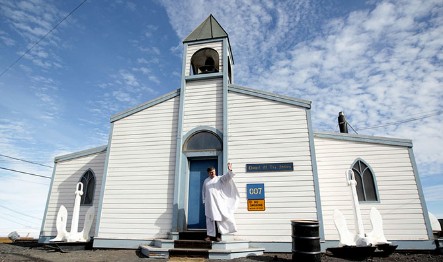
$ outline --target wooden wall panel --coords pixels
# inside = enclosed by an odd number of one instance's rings
[[[105,192],[103,198],[103,202],[99,232],[97,237],[117,239],[151,239],[159,237],[166,237],[172,226],[172,207],[174,186],[177,122],[180,97],[175,97],[166,101],[114,122],[107,173]]]
[[[422,208],[410,158],[407,147],[338,140],[315,137],[315,147],[317,159],[318,172],[326,240],[338,240],[339,236],[333,221],[333,211],[337,208],[344,214],[350,230],[355,230],[351,188],[346,184],[345,171],[350,168],[357,158],[361,158],[371,167],[375,177],[380,201],[374,202],[360,203],[365,231],[369,233],[372,229],[369,214],[371,207],[376,207],[382,215],[385,235],[388,240],[421,240],[428,239]]]
[[[56,219],[60,206],[63,205],[67,208],[68,212],[67,230],[70,231],[75,197],[74,193],[76,189],[76,186],[85,172],[90,169],[94,172],[96,180],[96,184],[93,201],[93,204],[96,214],[98,206],[102,183],[103,171],[106,154],[106,150],[104,152],[92,154],[87,156],[79,157],[74,159],[57,162],[55,166],[56,170],[53,184],[51,190],[47,211],[45,215],[45,222],[41,236],[57,236],[56,223]],[[79,230],[83,230],[84,217],[90,206],[81,206],[80,210],[79,225]],[[93,236],[95,231],[95,222],[97,217],[96,215],[89,235]]]
[[[248,239],[256,241],[280,241],[291,242],[291,220],[298,219],[317,219],[317,212],[314,189],[313,172],[310,153],[307,114],[306,109],[272,100],[230,92],[228,107],[228,123],[229,159],[233,164],[236,175],[234,179],[239,190],[242,201],[235,215],[239,232],[235,235],[241,239]],[[247,211],[246,184],[264,183],[266,211]],[[294,171],[261,173],[247,173],[245,169],[246,164],[263,163],[280,163],[282,162],[292,162],[294,166]]]

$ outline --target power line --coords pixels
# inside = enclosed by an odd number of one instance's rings
[[[12,209],[0,204],[0,208],[1,207],[8,210],[21,215],[32,218],[33,219],[37,219],[41,220],[43,218],[38,218],[24,213],[17,211],[13,209]]]
[[[50,168],[52,168],[52,166],[50,166],[46,165],[31,161],[17,158],[1,154],[0,155],[0,156],[16,160],[24,162],[33,164],[42,166]]]
[[[18,214],[13,213],[7,210],[4,210],[0,208],[1,212],[2,211],[1,215],[5,216],[19,222],[23,222],[28,224],[32,224],[39,221],[35,220],[37,219],[25,217]],[[40,218],[39,220],[41,221],[42,219]]]
[[[416,117],[403,120],[379,125],[360,128],[359,129],[359,130],[372,129],[377,128],[384,127],[392,125],[397,125],[409,122],[421,120],[427,118],[441,114],[443,111],[439,111],[435,113],[426,114],[419,117]]]
[[[25,182],[29,183],[42,185],[47,186],[49,185],[46,183],[41,183],[33,181],[22,179],[21,179],[14,177],[10,177],[7,179],[11,179]]]
[[[350,124],[347,120],[345,120],[347,125],[357,134],[359,133],[350,125]]]
[[[32,227],[28,225],[30,224],[26,224],[18,222],[14,220],[12,220],[4,216],[3,215],[3,219],[10,221],[10,222],[24,226],[28,229],[38,229],[38,227]],[[0,215],[2,215],[1,213]]]
[[[24,53],[17,59],[12,63],[1,73],[0,72],[0,77],[1,77],[15,65],[26,55],[36,46],[53,31],[63,22],[70,16],[86,2],[88,0],[85,0],[82,2],[76,7],[67,15],[60,21],[49,31],[44,35],[28,49],[27,49],[25,53]]]
[[[28,175],[40,177],[45,178],[51,179],[51,177],[49,177],[45,176],[32,173],[25,172],[12,169],[4,168],[5,167],[0,167],[0,169],[6,170],[8,171],[20,173]]]

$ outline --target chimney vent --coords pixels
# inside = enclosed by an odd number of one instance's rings
[[[339,130],[340,128],[340,133],[348,133],[347,122],[345,118],[345,116],[343,112],[339,112],[338,120]]]

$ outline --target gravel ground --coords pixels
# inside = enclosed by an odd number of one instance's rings
[[[160,262],[169,260],[163,259],[146,258],[136,250],[91,250],[71,251],[67,253],[62,253],[46,246],[39,245],[34,243],[30,244],[25,244],[0,244],[0,262],[7,261],[35,261],[39,262],[54,261],[61,261],[65,262],[76,261],[90,261],[94,262],[105,261],[122,261],[126,262],[141,261],[155,261]],[[395,253],[388,257],[374,257],[365,259],[362,261],[372,261],[376,262],[383,261],[411,261],[430,262],[443,261],[443,255],[432,253],[411,253],[402,252]],[[234,259],[233,261],[243,262],[266,261],[291,261],[292,253],[266,253],[265,255],[245,258]],[[322,259],[323,262],[335,262],[350,261],[350,260],[338,258],[323,254]],[[168,261],[200,261],[209,262],[218,260],[212,260],[196,258],[172,258]]]

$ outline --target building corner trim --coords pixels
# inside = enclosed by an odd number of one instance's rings
[[[422,186],[421,183],[415,158],[412,147],[408,147],[408,151],[411,162],[416,183],[422,208],[424,219],[425,224],[429,239],[433,239],[433,234],[431,226],[431,224],[425,199]]]
[[[228,151],[229,149],[228,142],[228,70],[229,66],[228,57],[228,43],[227,39],[224,39],[223,42],[223,156],[222,173],[224,173],[224,171],[227,165],[229,156]]]
[[[182,71],[180,93],[179,111],[177,127],[177,141],[176,148],[175,171],[174,186],[173,205],[172,226],[171,230],[178,232],[182,226],[180,223],[179,213],[180,207],[181,209],[180,201],[182,201],[180,196],[182,192],[182,185],[184,182],[181,176],[181,165],[183,154],[182,149],[183,133],[182,135],[183,124],[184,110],[186,87],[186,76],[185,78],[186,70],[186,64],[188,44],[186,42],[184,45],[182,67]]]
[[[41,228],[39,236],[39,238],[43,236],[44,228],[46,220],[49,203],[53,186],[54,181],[56,173],[56,168],[57,166],[55,160],[54,161],[54,165],[53,169],[51,182],[49,188],[47,197],[45,209],[42,221]],[[39,242],[40,244],[40,241]]]
[[[97,209],[97,217],[95,231],[95,235],[93,236],[97,237],[99,232],[101,217],[103,207],[103,203],[106,185],[106,183],[108,172],[108,166],[111,149],[112,136],[114,127],[114,123],[111,123],[110,131],[109,136],[107,149],[105,162],[104,165],[102,181],[101,186],[101,191],[99,197],[99,203]]]
[[[311,117],[311,113],[310,109],[306,109],[306,113],[308,128],[309,143],[311,155],[311,160],[314,184],[315,195],[315,199],[317,207],[317,219],[319,223],[320,227],[320,238],[321,240],[325,240],[324,228],[323,221],[322,207],[319,182],[318,172],[316,156],[314,136],[312,125]]]

